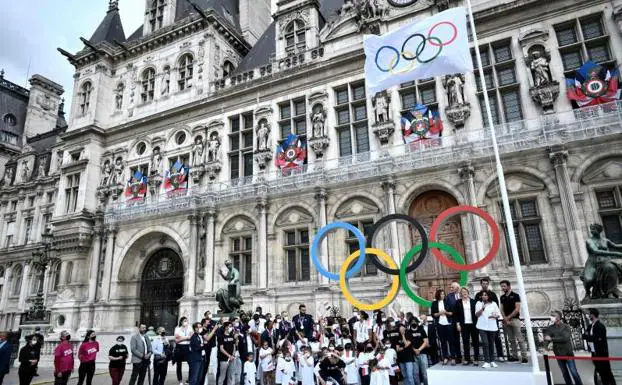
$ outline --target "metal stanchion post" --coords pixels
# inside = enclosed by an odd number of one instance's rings
[[[547,381],[547,385],[553,385],[552,383],[550,367],[549,360],[549,356],[546,354],[543,355],[546,377]]]

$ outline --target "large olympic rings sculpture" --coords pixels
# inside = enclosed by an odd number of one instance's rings
[[[448,21],[442,21],[433,25],[428,32],[427,36],[420,33],[413,33],[404,40],[400,51],[396,48],[392,46],[386,45],[381,46],[377,51],[375,57],[375,63],[378,69],[383,72],[387,72],[392,74],[401,73],[405,73],[413,70],[417,63],[423,64],[428,63],[436,59],[441,53],[444,47],[449,45],[455,41],[458,35],[458,30],[455,24]],[[453,33],[450,39],[444,42],[439,38],[432,35],[435,29],[442,25],[448,25],[452,28]],[[390,63],[388,68],[383,68],[378,62],[380,54],[384,49],[393,52],[394,56]],[[422,59],[421,55],[426,48],[428,43],[432,46],[437,48],[437,53],[426,59]],[[421,40],[414,51],[408,50],[407,46],[413,37]],[[397,67],[401,59],[403,59],[411,63],[410,66],[397,72],[394,71]]]
[[[377,310],[390,304],[398,293],[400,285],[412,300],[422,306],[431,307],[431,302],[417,295],[408,285],[407,274],[413,272],[424,262],[429,249],[444,266],[460,271],[460,285],[465,286],[468,281],[468,272],[481,268],[491,262],[498,251],[500,244],[500,234],[498,226],[492,217],[482,209],[473,206],[461,205],[444,210],[434,221],[428,237],[421,223],[415,218],[400,214],[394,214],[383,217],[370,228],[367,238],[353,225],[343,222],[337,222],[327,225],[320,229],[313,240],[310,252],[313,264],[319,273],[331,280],[339,281],[340,287],[346,299],[354,306],[362,310]],[[484,219],[491,228],[492,234],[492,243],[490,249],[484,258],[468,265],[462,256],[452,246],[435,241],[440,228],[444,221],[448,218],[462,212],[472,213]],[[347,280],[360,271],[364,265],[367,254],[378,269],[393,276],[390,290],[386,297],[378,302],[370,304],[364,303],[353,297],[348,288]],[[387,253],[373,247],[375,237],[380,228],[393,221],[406,222],[414,227],[420,235],[422,243],[414,246],[406,254],[399,267]],[[322,241],[330,231],[340,228],[348,230],[355,235],[359,245],[359,249],[348,256],[340,269],[338,274],[330,272],[323,266],[318,256],[318,249]],[[452,256],[453,261],[444,256],[442,250]],[[411,261],[418,252],[418,257],[411,265]],[[356,260],[355,264],[348,271],[348,267]],[[379,260],[385,261],[385,265]]]

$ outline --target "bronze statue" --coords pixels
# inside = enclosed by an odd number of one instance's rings
[[[241,295],[240,280],[239,282],[240,275],[239,271],[233,266],[231,261],[227,260],[224,267],[220,269],[219,273],[223,279],[228,280],[228,287],[226,290],[222,288],[217,291],[216,295],[216,299],[218,302],[221,313],[233,313],[239,311],[240,307],[244,303]]]
[[[622,252],[614,251],[610,251],[610,248],[622,249],[622,244],[616,244],[602,236],[603,226],[599,224],[592,224],[590,227],[590,236],[586,242],[587,251],[589,255],[583,272],[581,276],[586,292],[586,298],[597,299],[620,298],[622,293],[617,287],[622,276]]]

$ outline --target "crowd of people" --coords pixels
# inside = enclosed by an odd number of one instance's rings
[[[183,316],[174,330],[174,341],[169,339],[167,331],[162,327],[155,330],[141,324],[127,347],[123,336],[117,337],[117,342],[108,352],[110,378],[113,385],[121,384],[128,359],[133,365],[128,385],[144,385],[147,372],[153,367],[153,385],[164,385],[169,364],[175,366],[178,384],[207,385],[207,372],[215,349],[217,385],[397,385],[400,380],[406,385],[428,385],[427,370],[430,365],[481,365],[485,369],[495,368],[503,361],[528,363],[526,344],[520,329],[520,298],[508,281],[501,281],[502,294],[499,299],[490,288],[489,278],[480,280],[481,288],[473,297],[467,288],[452,281],[448,295],[444,290],[438,290],[428,314],[397,313],[385,314],[382,310],[369,313],[355,309],[351,318],[342,317],[338,310],[327,305],[326,314],[315,319],[308,313],[305,304],[299,305],[299,312],[291,319],[286,311],[274,316],[257,307],[254,313],[242,313],[238,316],[213,319],[210,311],[205,312],[201,322],[191,323]],[[91,385],[100,348],[94,331],[88,330],[77,351],[79,362],[78,385]],[[37,333],[27,338],[28,342],[19,352],[19,385],[29,385],[36,374],[43,336]],[[552,343],[555,356],[573,356],[570,327],[562,321],[562,314],[554,310],[551,314],[551,326],[545,330],[545,341]],[[68,332],[63,332],[54,353],[55,385],[66,385],[74,369],[74,350]],[[591,324],[584,337],[593,356],[608,357],[605,327],[598,320],[598,309],[589,309]],[[561,358],[558,363],[567,385],[582,385],[574,360]],[[605,385],[615,384],[609,363],[605,361],[594,361],[595,370]],[[499,323],[509,343],[508,353],[504,355],[499,334]],[[6,334],[0,333],[0,354],[6,349]],[[183,377],[183,365],[189,365],[186,382]],[[0,361],[0,385],[5,372]]]

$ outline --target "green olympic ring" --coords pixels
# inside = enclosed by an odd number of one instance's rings
[[[416,294],[408,285],[408,281],[406,269],[412,259],[422,248],[422,244],[418,244],[410,250],[408,252],[405,256],[400,266],[400,278],[401,286],[409,297],[415,302],[421,306],[431,308],[432,302],[424,299]],[[429,247],[438,249],[449,253],[457,263],[465,264],[465,261],[458,251],[451,246],[447,244],[436,242],[429,242]],[[468,282],[468,271],[460,271],[460,279],[459,283],[460,287],[466,286]]]

